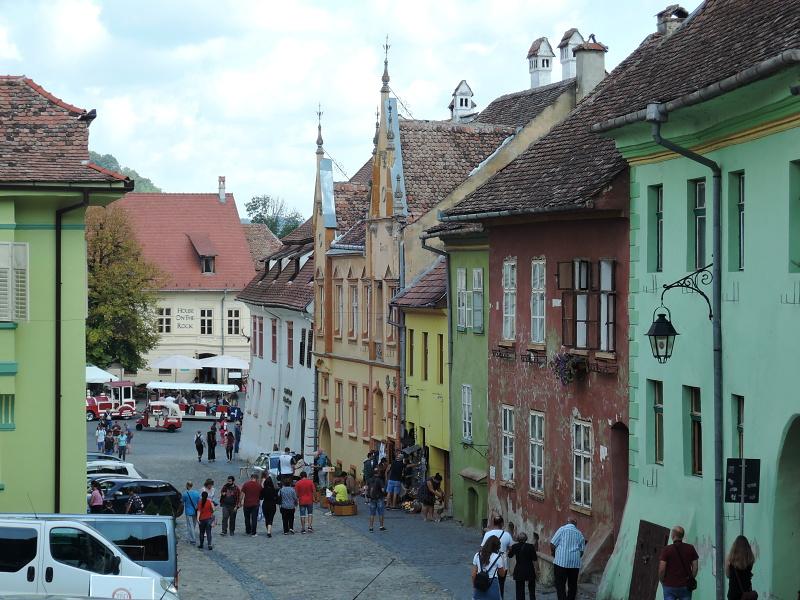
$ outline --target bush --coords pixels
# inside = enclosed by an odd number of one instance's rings
[[[162,516],[174,516],[174,512],[172,504],[168,498],[164,498],[164,499],[157,513]]]
[[[151,501],[152,502],[149,502],[145,508],[144,514],[154,516],[159,514],[158,508],[156,507],[155,503]]]

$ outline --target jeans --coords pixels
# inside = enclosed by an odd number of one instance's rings
[[[527,583],[529,595],[529,600],[535,600],[536,594],[535,588],[536,582],[534,578],[528,581],[522,580],[515,580],[516,588],[516,600],[525,600],[525,588]]]
[[[579,568],[567,568],[556,565],[554,565],[555,586],[558,600],[575,600],[577,591],[577,584]]]
[[[284,533],[287,533],[291,530],[293,530],[294,522],[295,508],[287,509],[281,508],[280,510],[282,515],[283,529]]]
[[[195,545],[197,541],[195,533],[195,529],[197,524],[197,515],[195,514],[191,515],[185,514],[185,518],[187,531],[187,540],[191,543]]]
[[[229,531],[232,536],[235,530],[236,521],[236,517],[238,509],[235,507],[223,506],[222,527],[222,534],[225,534]]]
[[[118,449],[118,457],[123,461],[127,460],[126,459],[127,446],[119,446]]]
[[[662,585],[663,590],[663,594],[664,600],[691,600],[692,596],[692,592],[685,587],[673,587]]]
[[[104,452],[105,445],[104,441],[98,441],[97,444],[97,448],[98,452]]]
[[[233,447],[230,447],[226,446],[226,456],[228,461],[232,461],[233,457]]]
[[[204,541],[204,537],[207,537],[209,550],[212,546],[212,528],[213,518],[211,519],[205,519],[199,521],[199,544],[201,548]]]
[[[257,525],[258,509],[259,509],[258,505],[250,507],[246,506],[243,508],[245,524],[245,529],[247,534],[252,535],[256,534]]]
[[[208,444],[208,460],[215,460],[215,445]]]

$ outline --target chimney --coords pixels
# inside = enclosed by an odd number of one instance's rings
[[[573,51],[576,47],[584,42],[584,38],[576,28],[571,28],[564,33],[558,47],[560,54],[560,60],[562,67],[562,80],[564,80],[576,77],[576,62]]]
[[[226,201],[225,176],[219,176],[218,180],[219,184],[219,191],[218,191],[220,203],[224,204]]]
[[[546,37],[540,37],[532,43],[527,55],[528,60],[531,85],[531,89],[550,84],[552,65],[552,61],[555,56],[549,43]]]
[[[576,101],[579,101],[591,92],[604,78],[606,74],[604,60],[607,47],[601,43],[597,42],[594,34],[591,34],[587,41],[575,47],[574,54],[576,61]]]
[[[676,4],[668,6],[663,10],[657,14],[657,32],[667,37],[671,35],[683,22],[688,16],[688,12],[681,6]]]

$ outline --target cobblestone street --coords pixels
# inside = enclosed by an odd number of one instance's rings
[[[360,501],[356,517],[330,517],[315,506],[313,534],[300,535],[298,517],[295,536],[280,535],[280,514],[274,520],[276,534],[269,540],[260,522],[258,538],[245,537],[241,511],[237,518],[237,534],[232,537],[221,537],[219,524],[214,528],[214,551],[200,550],[186,543],[184,519],[178,519],[178,561],[181,597],[188,599],[207,597],[250,598],[254,600],[293,600],[373,598],[410,599],[471,599],[469,567],[481,534],[452,522],[424,523],[418,515],[408,515],[399,511],[386,511],[386,532],[369,532],[366,506]],[[240,462],[226,463],[224,457],[211,464],[197,462],[192,441],[194,432],[207,427],[206,423],[186,421],[183,430],[173,434],[165,432],[136,432],[129,460],[149,477],[169,480],[182,492],[188,479],[198,487],[206,477],[212,477],[218,490],[228,475],[234,475],[241,484]],[[546,588],[536,596],[547,600],[556,596]],[[87,442],[91,448],[95,423],[89,423]],[[507,585],[513,598],[513,580],[509,579]],[[588,600],[593,596],[581,595],[580,600]]]

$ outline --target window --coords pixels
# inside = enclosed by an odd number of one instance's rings
[[[384,334],[383,310],[384,306],[383,301],[383,289],[382,282],[377,282],[376,286],[375,303],[375,333],[377,341],[382,341]]]
[[[694,268],[698,269],[706,266],[706,213],[705,184],[704,180],[694,181],[693,187],[694,191],[693,197],[694,203],[693,213],[694,215]]]
[[[532,261],[531,272],[531,342],[539,344],[545,344],[545,304],[546,292],[545,261],[541,259],[536,259]]]
[[[589,296],[587,292],[589,288],[589,272],[590,262],[583,260],[574,260],[575,301],[575,346],[578,348],[588,348],[589,304]]]
[[[512,406],[501,405],[501,435],[502,439],[501,470],[501,476],[504,481],[514,481],[514,410]]]
[[[701,408],[701,392],[699,388],[693,387],[687,387],[688,396],[690,428],[690,442],[691,474],[701,476],[703,471],[702,462],[702,431]]]
[[[504,340],[513,340],[515,336],[516,302],[516,282],[517,278],[516,267],[516,259],[506,259],[503,264],[503,276],[502,280],[503,290],[503,323],[502,336]]]
[[[542,65],[544,68],[548,68],[550,65],[550,59],[543,59],[542,61]]]
[[[36,558],[38,542],[37,530],[30,527],[0,527],[0,573],[12,573],[19,572]],[[4,581],[10,581],[3,577]]]
[[[650,391],[652,398],[653,424],[652,436],[653,442],[653,461],[658,464],[663,464],[664,460],[664,425],[663,412],[664,408],[663,403],[663,385],[661,381],[648,380]]]
[[[293,352],[294,344],[293,321],[286,321],[287,339],[287,367],[293,368],[294,353]]]
[[[371,421],[370,417],[369,394],[369,387],[365,385],[363,388],[362,417],[362,436],[367,437],[369,436],[369,425]]]
[[[531,411],[529,417],[529,428],[530,432],[529,447],[530,475],[529,482],[529,486],[532,491],[544,494],[544,414],[536,411]]]
[[[429,370],[429,336],[428,332],[422,332],[423,342],[423,362],[422,366],[423,372],[422,374],[424,382],[428,380]]]
[[[467,384],[462,384],[461,389],[462,415],[462,439],[468,442],[472,441],[472,386]]]
[[[357,337],[358,333],[359,308],[358,297],[358,290],[357,286],[350,286],[350,299],[351,305],[349,325],[349,336],[353,338]]]
[[[335,383],[336,388],[335,407],[335,428],[342,429],[343,413],[343,408],[342,404],[343,400],[343,382],[338,380]]]
[[[615,280],[615,260],[600,260],[599,268],[600,268],[600,351],[613,352],[615,349],[615,313],[616,303]]]
[[[250,352],[252,356],[257,356],[257,319],[255,316],[251,316],[251,326],[250,347]]]
[[[467,294],[466,285],[466,269],[462,268],[458,268],[456,273],[457,303],[457,327],[460,329],[466,329],[466,298]]]
[[[305,359],[306,337],[306,329],[301,329],[301,333],[299,353],[299,364],[304,367],[305,364]]]
[[[736,445],[734,449],[734,454],[739,458],[744,458],[744,397],[740,395],[732,395],[736,427],[735,435]]]
[[[172,318],[171,308],[158,307],[157,312],[157,329],[158,333],[162,334],[171,332]]]
[[[201,272],[205,274],[213,274],[215,271],[215,257],[205,256],[201,258]]]
[[[437,334],[437,354],[438,358],[437,363],[437,373],[438,371],[437,381],[440,385],[444,384],[444,338],[443,334]]]
[[[407,368],[409,377],[414,375],[414,330],[409,328],[408,333],[408,364]]]
[[[213,335],[213,309],[200,309],[200,323],[201,335]]]
[[[582,421],[573,421],[573,455],[574,461],[573,500],[575,504],[580,506],[591,507],[591,480],[593,445],[591,423]]]
[[[227,331],[228,335],[234,335],[238,336],[240,333],[240,309],[227,309]]]
[[[130,558],[135,561],[169,561],[169,553],[167,528],[164,523],[140,522],[128,521],[124,523],[112,521],[99,521],[92,522],[92,527],[98,530],[108,540],[114,543]]]
[[[50,554],[54,560],[72,567],[100,574],[111,574],[116,566],[115,554],[93,536],[84,531],[70,527],[55,527],[50,530]]]
[[[15,395],[11,394],[0,394],[0,431],[5,430],[15,430]],[[1,560],[0,560],[0,565],[3,565]],[[0,566],[0,572],[3,568]]]
[[[471,295],[472,323],[473,333],[483,333],[484,327],[483,294],[483,268],[474,268],[472,271],[472,291]]]
[[[352,383],[350,385],[350,394],[348,406],[349,412],[348,431],[355,433],[357,430],[357,425],[356,421],[357,415],[357,402],[358,388],[356,384]]]
[[[308,338],[306,350],[306,364],[307,368],[311,368],[312,364],[312,350],[313,342],[312,331],[310,328],[308,331]]]
[[[745,174],[740,172],[737,176],[738,181],[737,208],[738,238],[738,270],[744,270],[744,264],[745,258],[744,253],[745,231],[744,213],[745,207]]]
[[[318,288],[316,312],[317,314],[316,321],[318,334],[323,334],[324,332],[325,299],[325,295],[324,284],[318,284]]]
[[[278,328],[277,319],[273,318],[271,321],[271,358],[272,362],[277,362],[278,358]]]
[[[172,374],[172,370],[167,368],[159,368],[158,370],[158,374],[161,375],[170,375]]]
[[[341,336],[342,328],[342,324],[344,313],[344,304],[343,289],[341,285],[337,285],[335,288],[334,324],[334,335]]]
[[[257,336],[257,354],[259,358],[263,358],[264,340],[264,321],[263,317],[257,317],[257,323],[258,327]]]
[[[326,373],[320,373],[321,381],[321,394],[323,398],[327,400],[329,397],[329,375]]]
[[[363,299],[362,336],[365,341],[369,340],[370,334],[370,327],[371,321],[369,312],[371,305],[371,288],[370,284],[366,283],[363,286]]]
[[[663,259],[664,253],[663,244],[664,240],[663,235],[663,186],[657,186],[655,192],[656,196],[655,203],[655,225],[656,259],[655,271],[660,272],[663,270]]]
[[[388,318],[387,326],[388,324],[387,335],[387,342],[392,343],[395,341],[395,328],[398,321],[396,307],[391,306],[391,301],[397,293],[397,286],[389,286],[388,290],[387,309],[386,313]]]

